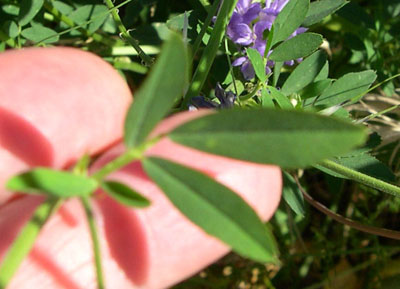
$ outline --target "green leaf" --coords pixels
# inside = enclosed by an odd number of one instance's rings
[[[275,61],[287,61],[296,59],[307,56],[314,52],[322,44],[323,40],[322,36],[318,34],[314,33],[302,33],[282,43],[276,47],[274,49],[270,55],[268,59]]]
[[[108,16],[107,12],[108,10],[106,6],[100,4],[98,5],[86,5],[82,6],[77,9],[72,11],[68,16],[74,22],[79,25],[91,20],[93,21],[88,25],[83,26],[84,29],[86,29],[90,32],[94,32],[99,29],[102,24],[104,23]]]
[[[304,216],[304,198],[295,181],[291,175],[285,172],[283,172],[283,177],[284,185],[282,194],[284,199],[289,206],[297,215]]]
[[[312,25],[321,21],[327,16],[333,13],[338,10],[349,2],[350,1],[342,0],[321,0],[319,1],[311,2],[306,18],[301,25],[307,27]]]
[[[261,93],[261,101],[262,107],[273,108],[275,108],[275,103],[274,105],[273,99],[269,91],[264,87],[263,86]]]
[[[19,29],[17,24],[13,21],[7,20],[3,25],[3,31],[9,36],[7,37],[13,38],[17,37],[19,33]]]
[[[342,103],[360,95],[367,91],[370,86],[375,80],[377,76],[375,72],[371,70],[367,70],[361,72],[353,73],[349,73],[343,76],[336,81],[328,88],[323,92],[317,101],[315,105],[322,105],[328,107]]]
[[[329,75],[329,62],[328,59],[325,63],[325,64],[318,75],[315,77],[314,81],[316,82],[318,81],[327,79]]]
[[[327,158],[345,153],[354,147],[363,143],[366,137],[365,131],[363,127],[356,126],[344,121],[317,114],[299,111],[272,110],[264,108],[251,110],[231,109],[208,115],[188,122],[177,128],[170,133],[170,138],[174,141],[190,147],[211,153],[238,159],[259,163],[274,164],[287,168],[296,168],[308,166]]]
[[[148,158],[143,161],[144,168],[147,173],[157,184],[164,192],[174,205],[186,216],[193,222],[199,226],[206,232],[218,238],[230,246],[235,251],[243,256],[262,262],[276,262],[277,248],[272,234],[262,222],[252,208],[239,196],[226,187],[216,182],[209,177],[199,172],[166,160],[158,158]]]
[[[309,0],[290,0],[287,4],[278,15],[275,20],[273,25],[274,27],[274,33],[272,42],[272,46],[279,42],[287,39],[301,24],[304,20],[307,14],[310,5]]]
[[[141,88],[135,95],[135,99],[128,112],[125,122],[125,144],[129,147],[136,146],[145,140],[148,135],[155,126],[169,111],[172,107],[176,99],[182,96],[183,92],[187,85],[189,69],[188,59],[186,47],[179,35],[172,33],[170,39],[165,43],[160,56]]]
[[[267,93],[269,93],[271,98],[275,99],[278,104],[280,108],[285,109],[293,109],[293,106],[288,97],[281,93],[279,90],[272,86],[267,86],[266,91],[267,89]]]
[[[49,28],[45,27],[41,25],[35,25],[26,29],[22,30],[21,35],[27,39],[32,41],[36,43],[40,42],[49,43],[57,42],[59,40],[59,36],[57,32]]]
[[[314,82],[305,87],[302,91],[299,92],[300,95],[303,100],[305,99],[314,98],[318,96],[323,93],[323,91],[329,87],[331,85],[332,81],[331,79],[326,79],[315,82]]]
[[[18,17],[18,21],[19,25],[23,26],[27,24],[33,19],[43,6],[44,0],[22,0],[20,4],[20,9]]]
[[[276,87],[281,73],[281,70],[284,64],[284,62],[275,62],[275,64],[273,70],[273,81],[272,83],[274,87]]]
[[[247,54],[253,66],[255,73],[260,81],[264,83],[265,82],[267,77],[266,76],[265,66],[263,58],[257,50],[252,48],[247,48],[249,49],[246,49]]]
[[[177,32],[181,32],[184,28],[185,24],[185,17],[187,17],[189,19],[195,14],[193,10],[189,10],[184,13],[182,13],[167,20],[166,24],[168,28]],[[188,21],[188,29],[191,29],[190,21]]]
[[[289,95],[300,90],[305,87],[312,82],[319,73],[324,66],[326,61],[326,54],[320,50],[307,57],[304,61],[299,64],[289,76],[281,88],[281,92],[285,95]]]
[[[97,182],[94,180],[81,175],[77,175],[62,171],[57,171],[45,168],[37,168],[30,171],[20,174],[9,179],[6,185],[7,189],[14,191],[35,194],[45,194],[65,198],[77,196],[86,196],[92,193],[97,187]]]
[[[2,5],[1,10],[5,13],[13,16],[17,16],[19,15],[20,7],[16,5],[12,4],[4,4],[6,5]]]
[[[104,181],[101,186],[110,196],[119,202],[127,206],[131,207],[142,208],[147,207],[151,204],[149,200],[143,196],[138,193],[134,191],[129,187],[122,183],[114,181]]]

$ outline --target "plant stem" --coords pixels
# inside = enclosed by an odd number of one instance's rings
[[[380,190],[384,192],[395,196],[400,198],[400,187],[396,186],[375,178],[346,167],[335,162],[330,160],[326,160],[319,164],[323,167],[331,170],[344,176],[376,189]]]
[[[139,160],[143,158],[144,152],[160,140],[162,136],[158,136],[150,140],[137,147],[131,148],[121,155],[105,165],[92,175],[92,179],[93,178],[99,182],[100,182],[109,174],[125,166],[135,160]]]
[[[237,0],[223,0],[217,19],[215,23],[213,31],[211,35],[208,43],[203,53],[193,77],[192,81],[183,101],[181,107],[186,107],[190,101],[193,96],[199,95],[202,88],[206,80],[219,48],[219,46],[225,34],[226,28],[229,22],[230,17],[236,5]]]
[[[41,229],[52,214],[54,214],[63,201],[59,198],[48,198],[45,202],[39,205],[36,209],[28,223],[24,226],[6,254],[0,267],[0,289],[5,289],[22,262],[30,251]]]
[[[103,289],[105,288],[104,284],[104,280],[102,268],[101,253],[100,244],[98,236],[98,232],[96,224],[94,219],[93,212],[90,202],[88,197],[81,197],[80,199],[85,211],[89,227],[93,246],[93,250],[94,254],[95,262],[96,273],[98,289]]]
[[[330,217],[336,221],[357,230],[367,233],[384,237],[393,239],[400,240],[400,232],[372,226],[362,224],[351,219],[342,216],[330,210],[325,206],[312,198],[302,187],[297,177],[295,175],[294,178],[299,189],[302,193],[306,201],[315,208],[324,214]]]
[[[197,53],[203,38],[211,22],[213,17],[216,13],[218,9],[220,1],[215,1],[212,6],[208,13],[207,17],[198,36],[197,36],[195,41],[193,45],[193,55],[192,59],[194,59]]]
[[[128,31],[122,22],[117,10],[113,9],[114,7],[112,0],[105,0],[105,2],[108,8],[111,12],[111,14],[120,32],[120,36],[125,40],[137,51],[139,56],[142,60],[146,66],[150,67],[153,63],[154,62],[152,58],[147,55],[141,48],[138,44],[138,41],[133,38]]]
[[[258,80],[257,84],[251,92],[245,95],[239,97],[239,101],[245,101],[252,98],[255,94],[256,96],[257,91],[261,89],[263,85],[263,83],[259,81]]]

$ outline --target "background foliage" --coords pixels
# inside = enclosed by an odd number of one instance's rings
[[[321,213],[303,200],[295,177],[301,177],[302,187],[316,200],[333,212],[367,225],[399,230],[400,199],[345,179],[326,169],[318,167],[314,169],[295,171],[285,175],[284,199],[270,226],[278,241],[282,264],[278,266],[252,262],[233,253],[175,288],[400,288],[400,241],[361,232],[335,221],[331,216]],[[121,17],[121,22],[115,21],[104,2],[93,0],[70,0],[60,1],[38,0],[0,0],[0,50],[29,46],[62,45],[79,47],[93,52],[101,56],[119,70],[134,91],[140,86],[149,69],[149,64],[159,52],[161,43],[168,37],[170,30],[187,33],[187,41],[196,51],[191,56],[197,65],[212,30],[211,26],[204,31],[205,35],[199,38],[208,11],[217,6],[204,0],[175,1],[171,0],[133,0],[114,2],[117,8],[112,11]],[[321,71],[327,57],[329,61],[329,71],[319,80],[340,79],[335,83],[352,84],[360,74],[347,74],[362,71],[364,77],[374,81],[376,71],[377,77],[376,83],[382,82],[399,73],[400,59],[400,0],[353,0],[336,13],[310,26],[309,32],[319,33],[324,36],[324,56],[318,52],[308,59],[321,63]],[[337,158],[336,162],[393,183],[399,183],[400,171],[400,113],[398,108],[381,115],[377,113],[400,104],[399,91],[399,79],[394,78],[384,83],[358,102],[341,108],[336,113],[364,122],[375,134],[371,135],[367,146],[360,150]],[[244,106],[251,107],[259,105],[292,108],[297,99],[293,93],[301,89],[303,97],[309,95],[310,100],[304,102],[304,107],[311,104],[315,95],[309,91],[317,88],[308,86],[312,80],[303,79],[304,86],[298,88],[299,76],[291,81],[296,72],[296,66],[282,68],[279,79],[274,76],[273,83],[282,90],[274,92],[273,87],[266,88],[260,97],[245,99],[256,88],[257,82],[232,82],[230,59],[226,55],[233,56],[237,55],[237,47],[229,40],[222,42],[202,91],[207,100],[217,101],[215,89],[217,82],[221,82],[225,87],[241,96]],[[335,87],[323,91],[318,105],[328,107],[340,104],[344,100],[340,98],[334,102],[324,101],[325,97],[335,93]],[[126,35],[131,35],[150,58],[140,58],[137,51],[126,43],[132,40]],[[267,76],[256,66],[257,56],[250,51],[249,56],[255,67],[257,79],[263,80]],[[274,94],[274,103],[266,103],[266,94]],[[238,68],[232,68],[238,80],[243,80]],[[274,56],[276,61],[284,61],[277,51]],[[141,140],[139,136],[132,136],[131,143]],[[360,94],[362,90],[353,92],[352,99]],[[178,111],[180,102],[173,107]],[[185,25],[185,10],[188,21]]]

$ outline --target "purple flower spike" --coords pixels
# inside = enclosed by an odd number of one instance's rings
[[[266,43],[265,32],[270,30],[277,16],[289,1],[290,0],[265,0],[265,4],[263,8],[259,2],[253,3],[253,0],[239,0],[228,25],[227,34],[230,39],[236,44],[253,48],[257,50],[261,55],[265,55]],[[241,66],[241,72],[246,80],[252,80],[255,76],[254,68],[246,55],[235,60],[232,64],[234,66]],[[271,70],[275,63],[272,61],[268,61],[265,68],[267,74],[271,73]],[[290,37],[303,33],[308,30],[300,26]],[[285,62],[285,64],[290,66],[295,64],[295,60]],[[268,56],[272,51],[272,50],[268,51]],[[256,23],[252,22],[257,19]]]

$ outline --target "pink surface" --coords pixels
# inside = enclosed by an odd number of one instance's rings
[[[192,224],[176,209],[158,188],[146,175],[139,162],[134,162],[111,175],[110,179],[122,181],[146,196],[152,201],[152,205],[145,209],[133,209],[127,208],[107,197],[103,192],[99,192],[94,203],[95,214],[99,227],[107,288],[126,288],[157,289],[166,288],[192,275],[230,251],[227,247]],[[90,241],[83,211],[78,202],[73,200],[68,202],[51,220],[42,231],[33,251],[25,261],[10,285],[9,289],[40,288],[79,288],[92,289],[96,288]],[[281,174],[278,167],[254,164],[211,155],[180,146],[165,138],[149,150],[148,154],[161,156],[198,169],[213,177],[239,194],[252,205],[260,216],[265,220],[269,219],[278,206],[281,194]],[[18,217],[18,212],[22,210],[29,215],[38,201],[35,197],[24,197],[0,208],[0,230],[3,236],[12,236],[25,217]],[[180,114],[166,120],[155,130],[162,133],[188,118],[197,117],[204,112],[193,112]],[[121,153],[124,149],[122,145],[117,145],[100,158],[93,167],[93,171]],[[0,258],[11,241],[9,237],[5,239],[0,237]]]
[[[16,157],[8,151],[4,149],[0,148],[0,183],[2,187],[0,189],[0,208],[3,203],[14,194],[6,191],[3,187],[7,180],[12,176],[28,168],[27,164]]]
[[[120,139],[122,135],[122,130],[125,113],[131,101],[131,94],[128,87],[122,78],[111,66],[96,55],[78,49],[66,48],[29,48],[24,50],[7,51],[0,54],[0,162],[4,162],[0,168],[0,206],[9,194],[4,189],[4,181],[11,175],[19,172],[27,167],[38,166],[49,166],[57,168],[63,168],[71,164],[85,153],[92,154],[96,153]]]

